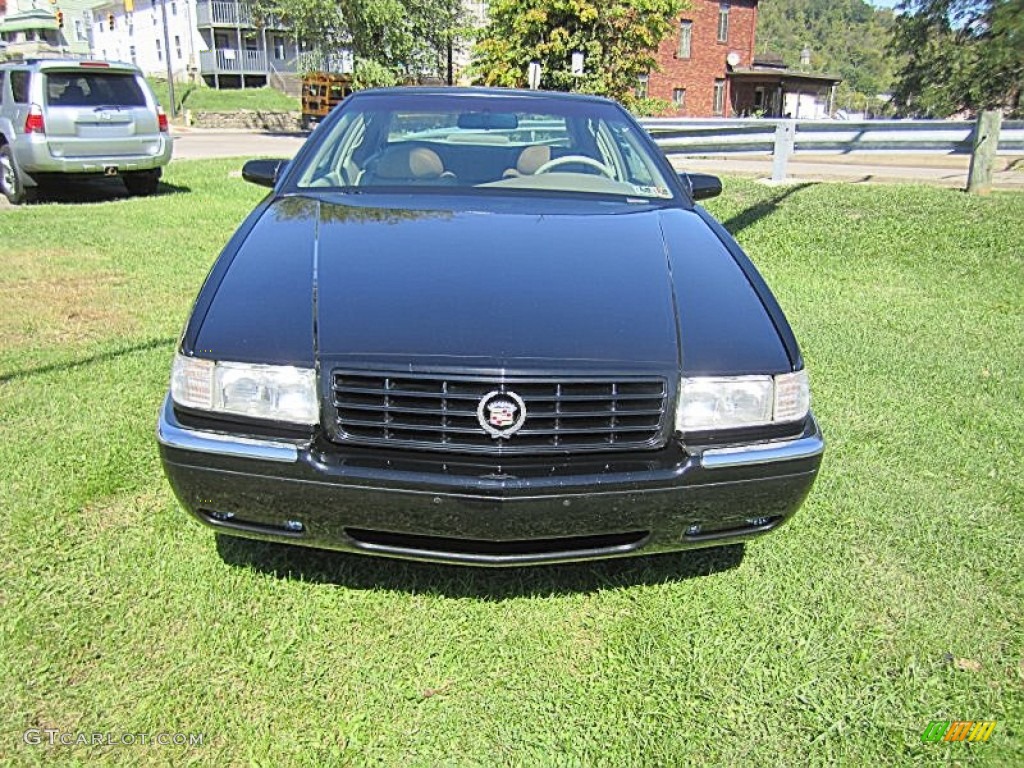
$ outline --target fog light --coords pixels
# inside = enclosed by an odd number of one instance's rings
[[[695,536],[700,534],[701,528],[700,524],[693,524],[686,529],[685,535],[690,536]]]
[[[772,518],[764,517],[758,517],[756,518],[749,518],[745,520],[747,524],[753,527],[763,527],[769,524]]]
[[[304,530],[304,526],[301,522],[293,520],[289,520],[284,523],[284,528],[291,532],[301,532]]]

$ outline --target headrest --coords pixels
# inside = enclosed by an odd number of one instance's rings
[[[545,145],[536,145],[525,148],[520,154],[517,163],[517,169],[521,175],[534,175],[538,169],[551,160],[551,150],[549,146]]]
[[[377,177],[383,179],[432,179],[439,178],[444,172],[443,164],[439,156],[432,150],[422,147],[408,147],[398,146],[389,150],[381,157],[375,172]]]

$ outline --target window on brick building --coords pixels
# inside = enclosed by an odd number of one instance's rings
[[[638,83],[636,88],[635,95],[637,99],[644,99],[648,98],[649,75],[641,75],[638,79]]]
[[[692,30],[692,21],[688,20],[683,20],[680,24],[680,32],[679,43],[677,53],[677,58],[684,59],[689,59],[691,56]]]
[[[723,43],[728,41],[729,27],[729,19],[730,5],[726,2],[722,2],[719,9],[718,24],[718,28],[717,41]]]
[[[680,110],[685,109],[686,103],[686,88],[674,88],[672,94],[672,101],[675,107]]]
[[[726,80],[722,79],[716,79],[714,83],[713,96],[713,114],[718,115],[724,114],[725,106]]]

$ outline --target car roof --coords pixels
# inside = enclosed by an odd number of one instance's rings
[[[138,73],[142,71],[135,65],[127,62],[117,61],[108,61],[93,59],[49,58],[28,58],[23,60],[11,61],[0,64],[0,69],[29,68],[38,71],[44,71],[52,69],[66,70],[71,69],[80,69],[86,71],[97,72],[108,71]]]
[[[470,86],[400,86],[394,87],[369,89],[357,92],[352,95],[372,95],[427,98],[442,96],[450,97],[529,98],[541,101],[572,101],[611,104],[617,103],[610,99],[590,94],[550,91]]]

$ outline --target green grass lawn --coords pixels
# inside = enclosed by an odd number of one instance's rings
[[[298,111],[301,107],[299,100],[270,87],[238,89],[216,89],[208,87],[175,83],[175,102],[179,111],[185,109],[196,111],[227,112],[242,110],[275,111]],[[149,77],[149,82],[159,102],[167,109],[170,103],[168,81]]]
[[[786,528],[747,547],[741,560],[728,551],[521,570],[482,571],[260,547],[221,546],[181,510],[161,474],[153,431],[175,341],[197,290],[217,251],[263,192],[233,176],[241,161],[179,162],[170,165],[161,197],[0,209],[0,467],[0,763],[234,765],[574,766],[1023,765],[1024,750],[1024,194],[975,198],[943,189],[838,185],[772,188],[734,179],[711,208],[736,234],[775,290],[802,344],[829,447],[819,479],[805,506]],[[201,732],[206,740],[198,747],[27,746],[21,736],[28,728],[105,733]],[[932,719],[998,720],[987,744],[922,744],[920,734]]]

